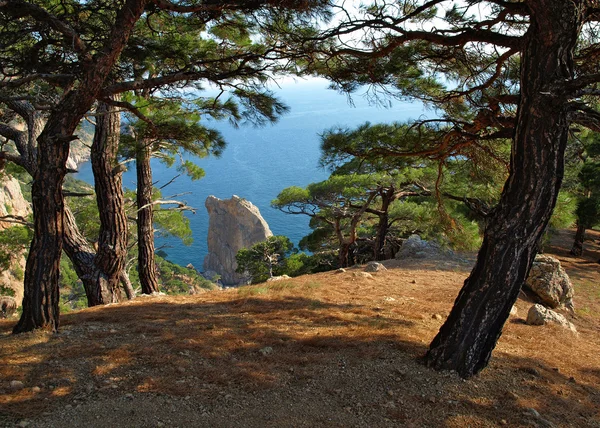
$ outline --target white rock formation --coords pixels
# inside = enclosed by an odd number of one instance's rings
[[[535,259],[525,284],[525,286],[534,292],[541,300],[544,305],[550,308],[556,308],[562,306],[573,311],[573,301],[574,289],[568,276],[565,271],[561,266],[559,260],[551,256],[538,254]]]
[[[387,269],[383,264],[373,261],[367,263],[367,265],[364,270],[366,272],[375,272],[386,271]]]
[[[556,324],[575,333],[577,332],[575,326],[570,322],[562,315],[558,313],[547,308],[540,304],[535,304],[529,309],[526,322],[530,325],[544,325],[550,323]]]
[[[226,286],[235,286],[250,283],[250,277],[236,273],[237,263],[235,257],[238,251],[243,248],[248,248],[256,243],[261,242],[273,235],[267,223],[262,217],[258,208],[248,201],[235,195],[231,199],[222,200],[210,195],[206,200],[205,205],[209,213],[208,252],[203,265],[204,271],[213,271],[219,274],[221,283]]]
[[[25,217],[31,212],[30,204],[24,199],[19,182],[16,178],[4,175],[0,179],[0,216],[5,216],[9,215]],[[14,223],[0,221],[0,230],[3,230],[14,225]]]

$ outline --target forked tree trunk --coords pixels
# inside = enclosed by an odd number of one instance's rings
[[[570,254],[579,257],[583,255],[583,247],[584,245],[586,228],[580,223],[578,224],[573,245],[570,251]]]
[[[121,301],[121,294],[119,285],[121,273],[124,267],[127,251],[127,220],[124,203],[124,197],[122,185],[122,173],[118,166],[117,155],[120,133],[120,114],[115,107],[111,107],[104,103],[99,103],[97,110],[97,122],[91,152],[91,160],[94,178],[96,198],[100,216],[100,228],[97,253],[94,259],[94,270],[93,279],[95,283],[94,301],[89,304],[103,304]]]
[[[137,202],[138,210],[137,221],[138,243],[138,269],[141,287],[143,294],[151,294],[159,291],[159,288],[156,276],[156,272],[153,217],[152,192],[152,174],[150,162],[151,156],[151,147],[148,142],[142,141],[142,147],[138,148],[136,163],[137,181]]]
[[[34,174],[32,189],[32,202],[34,217],[34,234],[25,268],[23,310],[20,320],[14,328],[12,333],[19,333],[39,328],[48,328],[57,331],[59,323],[59,268],[63,242],[64,201],[62,187],[66,171],[65,167],[69,149],[69,143],[80,120],[92,105],[104,81],[127,42],[134,25],[141,15],[146,4],[146,0],[127,0],[116,15],[114,27],[104,48],[94,57],[94,61],[84,63],[85,73],[77,89],[67,93],[52,111],[42,133],[38,139],[37,169]]]
[[[573,53],[583,20],[583,1],[543,0],[527,1],[530,11],[530,23],[521,60],[521,93],[511,157],[511,170],[499,204],[488,224],[475,266],[459,294],[448,318],[431,344],[425,359],[427,365],[436,369],[455,370],[461,377],[471,377],[486,366],[536,254],[538,244],[552,213],[563,177],[564,151],[566,146],[569,126],[566,102],[568,98],[559,92],[564,82],[573,78]]]
[[[79,230],[72,212],[65,204],[65,210],[63,242],[63,250],[70,259],[79,278],[82,282],[88,299],[88,306],[104,303],[95,297],[100,295],[97,289],[99,285],[98,277],[94,263],[96,252]],[[37,140],[43,129],[45,123],[41,114],[28,102],[8,101],[7,105],[23,118],[27,126],[27,131],[16,135],[14,140],[20,159],[15,161],[26,169],[33,178],[37,167],[36,157],[37,149]],[[96,131],[104,127],[102,119],[97,122]],[[116,135],[118,136],[119,128],[117,122]],[[123,205],[121,189],[121,206]],[[103,213],[109,213],[104,209]],[[108,191],[112,190],[109,185]],[[111,298],[108,302],[115,300]]]

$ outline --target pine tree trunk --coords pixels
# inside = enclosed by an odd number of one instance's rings
[[[65,206],[64,230],[63,239],[63,248],[65,253],[71,261],[78,278],[82,281],[88,301],[88,306],[92,306],[99,303],[94,303],[95,290],[94,271],[94,260],[96,252],[90,245],[77,226],[75,218],[68,206]]]
[[[486,366],[536,254],[539,241],[551,216],[562,180],[564,165],[564,152],[568,138],[567,97],[559,92],[563,82],[573,78],[573,54],[583,17],[583,1],[533,0],[528,2],[531,22],[521,60],[521,95],[511,157],[511,170],[499,203],[485,231],[483,243],[475,266],[459,294],[448,318],[431,344],[425,359],[427,365],[436,369],[454,370],[464,377],[471,377]]]
[[[350,248],[351,244],[349,243],[344,242],[340,244],[340,246],[338,258],[339,267],[343,268],[348,267],[349,263],[349,256]]]
[[[121,301],[120,280],[121,272],[124,268],[127,251],[127,221],[122,184],[122,173],[118,166],[117,155],[120,133],[120,115],[116,108],[100,102],[97,109],[97,122],[91,152],[91,160],[94,177],[96,197],[100,215],[100,230],[98,244],[98,248],[94,262],[95,299],[94,304],[103,304]]]
[[[384,192],[380,195],[382,199],[378,222],[375,242],[374,255],[374,260],[380,261],[386,259],[386,255],[384,249],[389,228],[389,209],[394,193],[394,187]]]
[[[570,251],[570,254],[579,257],[583,255],[583,249],[585,237],[586,228],[579,222],[576,231],[574,242]]]
[[[128,300],[131,300],[135,298],[135,292],[134,290],[128,274],[124,268],[121,272],[120,279],[122,285]]]
[[[62,250],[62,242],[64,207],[64,200],[62,192],[62,185],[66,172],[65,167],[68,155],[69,143],[67,138],[60,141],[50,137],[47,133],[43,133],[38,140],[39,144],[38,163],[34,176],[32,188],[32,203],[34,219],[34,234],[26,265],[24,283],[23,311],[20,319],[12,333],[19,333],[41,328],[57,331],[59,324],[59,269]]]
[[[143,295],[159,292],[159,288],[156,276],[156,265],[154,255],[155,248],[154,243],[153,213],[152,196],[152,174],[150,162],[151,156],[151,147],[148,142],[143,142],[141,147],[139,148],[136,162],[137,180],[137,200],[138,212],[137,221],[138,243],[138,270]]]

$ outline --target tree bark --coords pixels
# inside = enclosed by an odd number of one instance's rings
[[[138,148],[136,161],[137,183],[137,202],[138,210],[137,221],[138,243],[138,271],[143,294],[151,294],[159,291],[156,273],[153,218],[152,189],[153,189],[152,172],[150,162],[152,152],[150,143],[146,141],[142,141],[142,146]]]
[[[30,248],[25,270],[23,308],[22,315],[12,333],[30,331],[36,328],[43,328],[57,331],[59,324],[59,269],[62,246],[64,203],[62,192],[62,185],[66,172],[65,168],[69,147],[69,139],[64,137],[70,135],[75,128],[63,130],[61,124],[54,124],[58,129],[45,130],[39,138],[38,166],[35,172],[32,188],[32,201],[34,220],[34,235]]]
[[[378,216],[378,221],[374,251],[374,260],[380,261],[386,259],[386,255],[384,251],[384,248],[389,228],[389,208],[394,196],[394,187],[389,187],[391,188],[385,189],[380,193],[381,199],[381,207]]]
[[[113,29],[102,49],[98,51],[93,60],[81,59],[85,73],[77,89],[68,92],[53,110],[38,140],[37,166],[32,187],[32,202],[34,218],[34,235],[25,269],[23,311],[20,319],[12,333],[20,333],[39,328],[47,328],[57,331],[59,324],[59,267],[63,244],[64,201],[62,187],[65,175],[70,141],[74,138],[73,134],[80,120],[93,104],[105,80],[126,43],[135,24],[144,10],[146,0],[127,0],[116,15]]]
[[[564,152],[567,141],[569,124],[566,103],[569,95],[559,92],[565,82],[573,78],[573,54],[583,19],[583,1],[534,0],[526,2],[530,9],[530,26],[527,32],[521,62],[521,95],[511,156],[511,169],[499,203],[485,231],[483,243],[474,268],[459,294],[448,318],[431,344],[425,359],[427,365],[436,369],[456,370],[461,377],[469,377],[476,374],[486,366],[537,252],[538,244],[552,213],[564,173]]]
[[[128,273],[124,269],[121,271],[120,280],[128,300],[131,300],[135,298],[135,292],[129,277]]]
[[[586,228],[579,222],[576,231],[574,242],[570,251],[570,254],[579,257],[583,255],[583,247],[584,245]]]
[[[93,306],[90,302],[95,294],[94,269],[94,259],[96,253],[87,240],[79,230],[74,216],[69,207],[65,205],[63,244],[64,251],[71,261],[78,278],[82,281],[86,295],[88,299],[88,305]]]
[[[349,263],[349,253],[351,244],[346,242],[344,242],[340,244],[338,259],[339,267],[343,268],[348,267]]]
[[[127,221],[122,184],[122,173],[118,166],[117,155],[120,133],[120,114],[115,107],[111,107],[104,103],[99,103],[97,110],[97,122],[91,152],[91,160],[94,177],[97,204],[100,216],[100,230],[98,242],[98,248],[94,262],[94,272],[93,277],[95,285],[90,306],[121,301],[121,293],[119,285],[121,273],[124,267],[127,251]]]

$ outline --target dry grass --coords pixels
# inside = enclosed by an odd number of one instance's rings
[[[280,282],[193,296],[141,298],[129,303],[92,308],[63,316],[60,335],[37,332],[15,336],[9,334],[14,321],[0,321],[0,425],[12,426],[24,418],[33,426],[347,426],[600,426],[600,307],[598,246],[592,241],[585,260],[568,258],[564,246],[569,244],[570,232],[562,232],[546,250],[559,256],[575,284],[578,336],[552,327],[530,327],[522,322],[531,303],[518,301],[518,315],[509,319],[489,367],[480,376],[466,382],[449,373],[435,373],[418,363],[442,323],[433,314],[447,315],[469,269],[459,265],[389,263],[390,269],[365,279],[356,268],[344,273],[323,273]],[[17,391],[9,387],[12,380],[22,381],[25,387]]]

